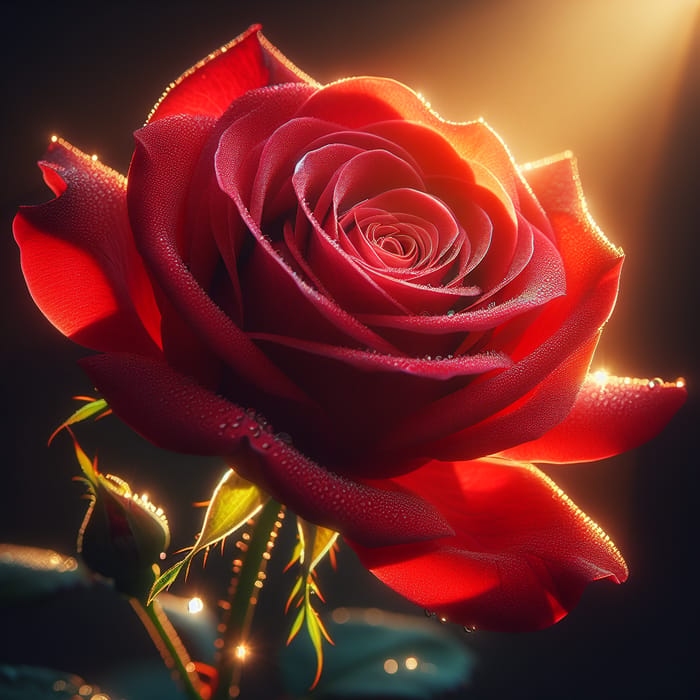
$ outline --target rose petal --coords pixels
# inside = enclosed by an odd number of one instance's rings
[[[354,128],[364,127],[377,122],[396,120],[417,122],[438,132],[467,163],[474,173],[475,182],[490,187],[495,180],[499,185],[496,192],[505,206],[514,214],[514,208],[519,202],[519,190],[518,186],[521,176],[513,160],[499,136],[482,121],[459,124],[442,120],[418,95],[403,84],[386,78],[363,77],[341,80],[323,87],[314,93],[297,115],[315,116]]]
[[[503,631],[524,631],[543,628],[561,619],[577,602],[585,586],[591,581],[607,578],[620,583],[627,578],[627,570],[621,555],[604,532],[583,513],[548,477],[531,465],[495,459],[467,462],[434,462],[392,481],[431,502],[445,517],[455,531],[455,536],[412,545],[368,549],[351,542],[362,563],[381,580],[408,599],[450,621],[476,628]]]
[[[512,366],[494,375],[490,375],[416,412],[397,429],[388,433],[385,437],[382,448],[388,451],[417,447],[421,444],[444,438],[467,427],[474,425],[512,406],[543,381],[568,357],[593,338],[608,317],[616,296],[619,276],[619,263],[603,277],[598,286],[589,296],[582,300],[561,327],[555,330],[538,348]]]
[[[421,186],[417,175],[407,164],[388,152],[380,151],[361,152],[353,156],[358,149],[347,146],[326,146],[307,155],[301,160],[293,177],[293,185],[310,225],[305,227],[300,221],[295,228],[297,246],[310,271],[320,276],[320,283],[330,291],[330,298],[337,300],[341,307],[355,311],[358,307],[379,308],[388,313],[407,310],[368,277],[367,273],[350,258],[323,229],[323,224],[318,212],[312,210],[316,205],[316,199],[322,194],[309,189],[320,184],[324,188],[328,181],[324,174],[328,166],[333,172],[340,165],[333,187],[342,186],[341,194],[354,185],[357,190],[362,182],[362,191],[352,192],[361,200],[387,187]],[[333,212],[333,221],[338,219]]]
[[[228,457],[241,475],[261,486],[275,498],[306,519],[341,532],[370,547],[443,536],[453,532],[438,512],[417,495],[405,493],[401,487],[379,489],[352,481],[324,469],[275,436],[254,417],[236,405],[203,388],[191,379],[179,374],[164,363],[133,355],[119,354],[102,354],[82,359],[81,365],[117,415],[133,428],[158,446],[179,452]]]
[[[97,350],[131,351],[146,354],[157,354],[160,343],[160,316],[154,300],[152,288],[135,248],[127,216],[125,178],[63,141],[59,140],[51,145],[41,166],[45,179],[57,197],[45,204],[21,208],[14,222],[14,233],[21,250],[23,272],[34,301],[50,321],[63,333],[78,343]]]
[[[358,314],[358,318],[368,325],[386,328],[394,328],[424,334],[435,334],[482,331],[492,329],[516,317],[542,306],[565,293],[565,281],[560,257],[550,240],[538,231],[534,231],[534,236],[523,236],[511,275],[510,285],[503,293],[507,298],[481,308],[471,308],[461,312],[448,315],[428,316],[402,316]]]
[[[566,418],[574,402],[584,380],[599,338],[597,334],[574,353],[535,388],[514,404],[483,421],[435,442],[407,451],[410,456],[426,456],[442,460],[464,460],[473,459],[501,452],[507,448],[532,440],[532,436],[540,436]]]
[[[137,245],[170,302],[199,338],[205,340],[218,356],[245,378],[265,392],[303,402],[307,399],[255,346],[200,286],[182,259],[177,243],[182,239],[183,211],[189,183],[195,171],[201,151],[211,134],[213,123],[209,117],[179,115],[158,120],[136,132],[136,145],[129,176],[128,205]]]
[[[150,122],[177,114],[196,114],[215,117],[220,117],[234,100],[249,91],[268,85],[291,82],[301,82],[312,84],[317,83],[295,66],[261,35],[259,24],[254,26],[189,69],[170,85],[153,109],[149,118]]]
[[[332,337],[340,342],[357,343],[390,353],[396,349],[346,312],[333,301],[300,278],[266,236],[248,209],[249,194],[246,190],[246,183],[253,182],[242,175],[242,169],[246,167],[246,160],[255,144],[277,128],[276,121],[284,120],[284,111],[298,100],[307,96],[309,91],[290,86],[281,86],[271,95],[264,90],[244,98],[253,104],[258,99],[258,104],[246,116],[242,116],[229,125],[221,136],[215,160],[215,166],[219,185],[235,204],[243,221],[256,240],[251,256],[246,265],[247,309],[250,321],[257,326],[255,330],[269,330],[263,324],[270,323],[274,330],[295,335],[294,328],[299,325],[303,328],[316,327],[315,337],[325,338]],[[285,298],[285,306],[278,302]],[[271,110],[268,115],[263,106]]]
[[[390,449],[408,447],[444,437],[487,418],[512,405],[535,387],[565,359],[595,335],[609,317],[616,299],[623,252],[611,244],[588,214],[573,160],[566,157],[560,160],[547,162],[528,171],[528,176],[535,192],[549,213],[566,273],[567,294],[549,303],[535,321],[519,334],[517,344],[508,352],[515,361],[514,366],[494,376],[489,376],[415,413],[401,428],[386,435],[385,448]]]
[[[687,393],[683,383],[663,383],[659,380],[637,379],[591,375],[587,379],[577,397],[573,407],[564,421],[538,439],[507,450],[503,453],[510,458],[538,462],[563,463],[599,460],[635,448],[657,435],[686,400]]]
[[[575,298],[598,277],[609,268],[611,259],[622,259],[622,251],[611,243],[597,225],[589,213],[581,185],[576,162],[569,153],[527,166],[523,171],[530,186],[547,213],[553,226],[560,251],[567,262],[567,295]]]
[[[251,338],[258,341],[271,342],[285,347],[294,348],[311,354],[336,360],[347,366],[353,367],[364,372],[380,372],[405,373],[413,376],[439,380],[444,380],[481,373],[510,366],[511,362],[507,356],[494,352],[437,359],[381,354],[328,345],[270,334],[250,334]]]
[[[424,177],[438,176],[442,178],[453,178],[474,185],[474,178],[473,173],[465,159],[460,156],[449,142],[435,130],[423,124],[411,121],[394,120],[372,124],[361,133],[370,133],[381,137],[395,149],[399,147],[412,158],[416,161]]]

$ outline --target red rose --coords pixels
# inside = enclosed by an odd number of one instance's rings
[[[165,94],[137,136],[128,180],[58,140],[40,165],[56,199],[21,211],[14,225],[26,279],[37,305],[64,334],[99,353],[82,361],[86,372],[120,417],[158,445],[178,451],[227,456],[241,473],[302,516],[343,533],[368,568],[404,596],[456,622],[494,629],[532,629],[553,623],[574,605],[587,581],[626,578],[626,565],[608,538],[538,469],[522,461],[578,461],[602,458],[637,445],[659,431],[685,398],[683,387],[611,378],[602,383],[586,378],[591,356],[616,298],[622,253],[605,238],[587,214],[573,160],[567,156],[519,169],[498,137],[483,122],[445,123],[410,89],[387,79],[357,78],[321,86],[293,66],[253,28],[188,72]]]

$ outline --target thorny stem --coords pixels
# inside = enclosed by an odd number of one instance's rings
[[[166,665],[176,673],[180,680],[187,696],[191,700],[203,700],[202,685],[195,671],[195,667],[177,633],[171,624],[157,600],[153,601],[147,605],[135,598],[130,598],[131,604],[144,625],[156,647],[160,653]]]
[[[229,700],[237,695],[244,657],[245,644],[249,634],[256,599],[258,576],[263,560],[263,555],[271,549],[275,532],[278,525],[277,520],[281,505],[271,498],[258,515],[245,551],[237,577],[232,588],[229,614],[225,620],[226,628],[221,641],[221,653],[217,664],[218,682],[211,700]]]

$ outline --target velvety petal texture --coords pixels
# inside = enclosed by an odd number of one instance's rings
[[[280,498],[304,518],[343,532],[368,546],[420,541],[453,532],[444,517],[425,500],[400,488],[377,488],[345,479],[324,469],[301,454],[282,436],[276,435],[264,418],[233,404],[206,390],[191,380],[175,372],[165,363],[133,355],[110,353],[85,358],[81,363],[88,375],[118,414],[125,416],[129,425],[162,447],[180,452],[204,455],[228,455],[233,468],[245,477],[263,485],[273,496]]]
[[[420,544],[370,548],[354,547],[362,562],[380,579],[406,597],[441,617],[477,629],[520,631],[542,628],[559,620],[576,604],[586,584],[605,577],[619,583],[627,579],[627,568],[619,552],[601,529],[574,505],[570,499],[546,476],[532,465],[491,458],[468,462],[431,462],[420,471],[395,480],[410,492],[418,492],[444,515],[455,531],[456,535]]]
[[[40,164],[45,180],[57,198],[43,205],[22,208],[15,219],[14,232],[22,253],[22,267],[27,284],[36,303],[51,322],[63,333],[77,342],[93,349],[156,353],[160,344],[159,314],[143,263],[136,251],[127,215],[125,178],[62,140],[57,140],[50,145],[45,158]]]
[[[578,394],[574,404],[564,420],[537,440],[518,445],[503,453],[511,458],[538,462],[561,463],[592,461],[609,457],[634,448],[656,436],[686,400],[685,381],[665,382],[659,378],[645,379],[614,377],[602,372],[589,375]]]
[[[342,533],[374,574],[411,600],[457,623],[499,630],[529,630],[554,623],[573,607],[587,583],[596,579],[625,580],[625,564],[607,537],[531,462],[596,460],[638,445],[658,432],[683,402],[686,390],[678,383],[587,377],[595,347],[617,297],[623,253],[607,240],[588,214],[574,160],[568,154],[518,168],[498,135],[483,122],[443,122],[414,91],[391,79],[361,77],[320,85],[294,66],[254,27],[198,63],[170,85],[136,138],[128,180],[58,139],[40,165],[55,198],[43,205],[22,208],[14,223],[25,277],[37,305],[61,332],[98,353],[81,365],[117,415],[155,444],[175,451],[221,456],[244,476],[306,519]]]

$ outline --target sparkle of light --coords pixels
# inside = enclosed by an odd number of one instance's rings
[[[418,666],[418,662],[417,658],[413,657],[407,657],[405,660],[404,664],[407,670],[415,670]]]
[[[337,624],[343,624],[347,622],[350,618],[350,613],[347,608],[340,607],[336,609],[332,612],[332,617],[333,621]]]
[[[235,655],[239,660],[243,660],[247,657],[248,653],[248,648],[243,644],[239,644],[235,649]]]
[[[602,369],[593,373],[593,378],[596,383],[600,385],[604,385],[607,381],[609,377],[609,373],[606,370]]]
[[[392,675],[397,673],[399,666],[397,661],[393,658],[385,659],[384,666],[384,670],[387,674]]]
[[[188,602],[188,611],[190,614],[194,614],[198,613],[202,611],[204,607],[203,601],[198,597],[192,597]]]

